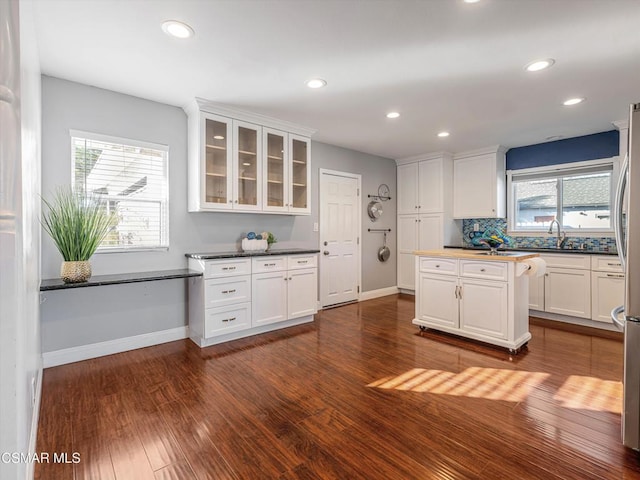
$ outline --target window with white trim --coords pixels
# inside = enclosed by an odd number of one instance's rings
[[[514,232],[525,232],[548,231],[552,221],[557,218],[561,229],[578,236],[581,232],[608,232],[612,231],[611,216],[614,174],[616,165],[614,161],[610,160],[605,162],[580,162],[580,164],[568,164],[545,167],[508,171],[509,202],[509,231]]]
[[[116,213],[116,224],[98,248],[98,252],[120,251],[143,249],[167,248],[169,244],[168,181],[168,147],[127,139],[76,131],[71,131],[71,141],[73,172],[73,186],[75,191],[90,195],[97,195],[104,201],[108,211]]]

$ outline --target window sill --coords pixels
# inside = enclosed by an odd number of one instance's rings
[[[169,249],[168,245],[167,247],[150,247],[128,248],[113,248],[97,250],[95,253],[97,255],[105,254],[128,253],[135,253],[158,252],[167,252]]]

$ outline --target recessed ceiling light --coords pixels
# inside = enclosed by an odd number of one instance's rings
[[[251,163],[249,162],[243,162],[243,166],[251,166]]]
[[[319,78],[315,78],[307,81],[306,84],[309,88],[316,89],[321,88],[327,85],[327,82],[323,79]]]
[[[183,39],[189,38],[195,34],[194,30],[190,26],[185,23],[179,21],[173,20],[169,20],[162,23],[162,30],[167,34],[176,38]]]
[[[481,0],[463,0],[465,4],[466,3],[470,4],[477,3]]]
[[[586,99],[582,97],[575,97],[577,98],[572,98],[567,100],[563,102],[563,105],[567,106],[571,106],[576,105],[583,102]]]
[[[215,135],[213,138],[216,140],[224,140],[224,136],[220,135]]]
[[[437,134],[437,136],[442,138],[450,136],[450,133],[446,131],[442,131]]]
[[[400,117],[400,113],[398,112],[390,112],[386,114],[387,119],[388,118],[393,119]]]
[[[555,62],[555,60],[551,58],[546,59],[538,60],[531,62],[525,66],[525,69],[530,72],[540,71],[548,68],[552,66]]]

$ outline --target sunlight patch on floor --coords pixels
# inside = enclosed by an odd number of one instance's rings
[[[614,413],[621,413],[622,408],[622,382],[618,381],[610,381],[592,377],[571,375],[567,379],[554,396],[554,400],[561,402],[562,406],[566,408],[591,410],[596,411],[606,411]]]
[[[380,379],[367,385],[369,387],[437,394],[518,402],[522,401],[527,397],[531,390],[544,381],[550,375],[546,373],[475,367],[470,367],[462,372],[456,373],[438,370],[430,370],[415,368],[397,376]]]

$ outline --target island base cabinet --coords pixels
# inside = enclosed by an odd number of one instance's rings
[[[461,330],[502,339],[506,339],[508,334],[508,287],[507,283],[482,280],[461,279],[459,294],[460,298],[460,326]]]
[[[417,318],[435,325],[439,325],[454,328],[458,328],[458,299],[456,295],[458,285],[456,276],[434,275],[419,273],[417,281],[419,294],[416,298],[417,308]]]
[[[443,255],[439,257],[418,256],[416,262],[416,302],[414,324],[423,328],[430,328],[507,348],[515,353],[532,338],[528,328],[528,278],[524,273],[525,269],[516,267],[516,262],[469,260],[460,260]]]

